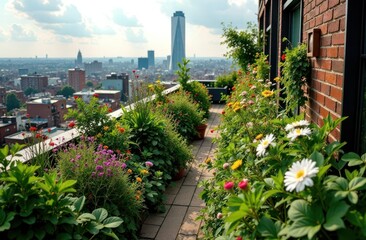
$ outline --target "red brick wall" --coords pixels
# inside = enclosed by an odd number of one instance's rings
[[[321,31],[321,41],[320,56],[316,58],[311,58],[312,71],[308,91],[309,101],[305,108],[307,118],[313,122],[321,126],[323,122],[322,119],[329,114],[334,118],[339,118],[342,114],[342,96],[343,80],[345,29],[345,24],[346,0],[303,0],[303,42],[307,43],[307,33],[314,28],[319,28]],[[338,127],[331,135],[329,140],[340,140],[340,130]]]

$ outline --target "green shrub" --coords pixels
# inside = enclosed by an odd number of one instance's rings
[[[73,187],[77,181],[73,180],[63,181],[57,178],[55,173],[42,176],[36,176],[36,172],[39,166],[29,166],[18,162],[16,166],[12,165],[6,172],[2,173],[0,180],[0,235],[1,239],[89,239],[101,234],[118,239],[112,230],[117,227],[123,222],[121,218],[115,217],[111,217],[107,218],[108,212],[104,209],[100,208],[95,210],[91,213],[82,213],[82,209],[85,201],[85,197],[76,198],[71,195],[76,191]],[[0,153],[5,153],[7,150],[3,148]],[[4,162],[3,156],[0,162]]]
[[[119,234],[123,234],[123,237],[134,236],[138,229],[138,223],[142,205],[142,199],[136,199],[137,191],[139,184],[129,181],[126,166],[127,153],[123,153],[119,154],[100,144],[97,147],[93,137],[89,137],[88,140],[84,139],[77,145],[70,145],[63,151],[59,151],[58,158],[58,169],[62,179],[73,179],[77,180],[76,188],[79,193],[87,197],[86,205],[88,209],[93,209],[98,207],[102,207],[115,214],[120,216],[124,221],[118,230]]]
[[[238,73],[235,71],[234,71],[230,74],[222,75],[218,76],[215,82],[215,87],[228,87],[228,89],[232,89],[236,82],[238,77]]]
[[[144,184],[148,184],[149,191],[145,192],[145,195],[157,193],[155,198],[147,198],[146,204],[152,209],[158,208],[162,202],[163,193],[171,178],[179,168],[183,167],[192,159],[192,155],[186,141],[176,132],[170,120],[157,112],[153,111],[154,107],[150,103],[144,102],[137,102],[134,109],[130,111],[124,111],[121,121],[129,126],[131,130],[131,140],[134,144],[131,144],[131,151],[135,159],[127,164],[131,165],[135,162],[142,164],[148,161],[153,163],[154,167],[150,169],[149,173]]]
[[[197,132],[196,127],[202,123],[203,119],[203,112],[199,108],[198,103],[193,103],[191,98],[183,92],[179,92],[168,96],[168,100],[166,104],[160,106],[159,108],[163,110],[164,113],[170,115],[176,124],[176,128],[177,132],[187,140],[191,140],[197,137]]]

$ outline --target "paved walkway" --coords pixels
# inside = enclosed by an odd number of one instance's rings
[[[210,110],[210,117],[208,120],[208,125],[204,139],[192,142],[193,152],[195,157],[194,161],[189,168],[185,177],[178,181],[172,182],[165,192],[166,198],[165,204],[166,208],[166,213],[153,214],[149,215],[143,224],[140,233],[140,240],[154,239],[159,240],[192,240],[200,238],[200,234],[199,230],[201,225],[201,220],[195,220],[199,215],[200,209],[204,207],[204,202],[198,197],[201,190],[197,185],[200,180],[207,178],[212,177],[212,173],[206,171],[200,164],[204,162],[208,157],[214,157],[215,146],[211,141],[217,135],[217,131],[210,132],[220,123],[220,115],[225,105],[221,105],[213,104]]]

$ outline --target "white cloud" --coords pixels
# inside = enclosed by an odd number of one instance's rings
[[[112,14],[113,16],[113,21],[117,24],[121,26],[130,27],[139,27],[141,26],[135,16],[126,16],[122,9],[118,8],[119,9],[114,9]]]
[[[137,29],[137,30],[131,28],[127,28],[125,32],[126,34],[127,41],[128,41],[132,43],[146,43],[147,41],[142,30],[141,29]]]
[[[22,26],[15,24],[13,24],[11,28],[11,34],[12,40],[17,41],[36,41],[37,39],[37,38],[34,32],[25,30]]]

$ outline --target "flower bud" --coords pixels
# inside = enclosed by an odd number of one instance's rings
[[[248,179],[244,179],[238,183],[238,187],[242,190],[243,190],[247,189],[248,183],[249,182]]]

